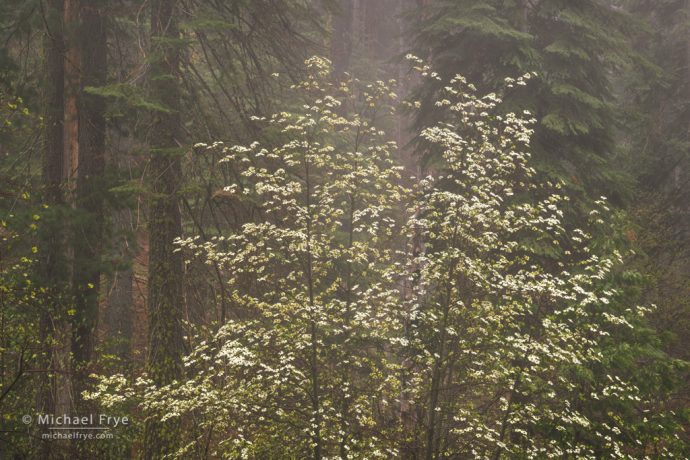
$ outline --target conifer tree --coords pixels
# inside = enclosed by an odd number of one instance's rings
[[[416,54],[428,60],[439,74],[447,80],[460,73],[486,92],[501,86],[504,78],[537,71],[539,81],[529,92],[515,91],[506,95],[506,108],[529,108],[539,120],[535,129],[533,161],[540,172],[565,180],[574,189],[586,189],[592,197],[603,194],[616,199],[623,193],[622,178],[612,162],[615,152],[613,140],[616,121],[609,75],[625,63],[629,55],[628,41],[630,22],[625,14],[600,0],[567,1],[563,0],[543,0],[535,2],[495,0],[469,1],[434,1],[419,14]],[[415,98],[423,104],[417,123],[423,127],[434,123],[433,95],[441,89],[437,83],[427,81]]]
[[[690,287],[687,282],[690,257],[690,213],[687,204],[690,200],[690,78],[690,3],[683,1],[656,2],[639,0],[631,4],[631,11],[649,26],[649,31],[639,41],[641,51],[653,65],[636,74],[632,80],[628,106],[635,117],[629,129],[631,167],[639,185],[636,203],[633,209],[641,224],[640,240],[643,248],[649,255],[645,267],[652,280],[647,296],[661,307],[655,318],[657,327],[666,332],[668,349],[675,357],[690,359],[690,353],[685,345],[690,324]]]
[[[166,385],[180,377],[183,347],[181,322],[183,317],[182,260],[179,253],[174,253],[174,240],[181,235],[181,217],[178,192],[182,176],[181,170],[180,107],[180,92],[178,79],[180,52],[178,21],[179,2],[175,0],[157,0],[151,2],[151,42],[152,48],[150,84],[151,97],[159,106],[153,112],[153,124],[151,132],[151,172],[152,192],[149,223],[149,239],[148,292],[147,305],[149,316],[149,343],[147,367],[152,380],[157,384]],[[176,449],[179,424],[176,420],[166,422],[149,419],[146,426],[144,459],[156,459]]]

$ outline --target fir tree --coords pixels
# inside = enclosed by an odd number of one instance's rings
[[[533,144],[533,161],[540,172],[565,180],[573,189],[586,190],[593,197],[603,194],[617,199],[624,193],[623,178],[613,168],[615,115],[609,76],[631,58],[627,38],[630,33],[630,20],[624,13],[599,0],[570,1],[560,0],[525,1],[484,0],[480,2],[470,1],[434,1],[418,15],[423,18],[418,25],[416,53],[431,62],[435,70],[446,80],[460,73],[485,91],[496,89],[504,78],[531,72],[538,73],[538,82],[529,92],[514,91],[506,95],[506,108],[510,110],[519,107],[531,109],[538,121]],[[441,89],[435,82],[426,82],[415,97],[423,104],[417,123],[422,127],[433,125],[433,95]]]

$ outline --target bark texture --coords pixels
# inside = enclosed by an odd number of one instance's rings
[[[56,385],[55,375],[50,371],[54,364],[54,351],[52,341],[55,334],[54,316],[58,308],[56,300],[62,286],[67,283],[64,275],[66,270],[63,243],[64,233],[59,217],[59,209],[63,202],[61,185],[63,180],[63,124],[64,70],[63,63],[64,43],[62,22],[63,8],[63,0],[49,0],[46,5],[46,26],[44,46],[46,66],[44,127],[44,143],[42,173],[44,188],[44,201],[49,207],[40,232],[41,249],[40,268],[41,283],[46,289],[46,300],[41,311],[39,336],[43,347],[39,366],[43,371],[40,376],[36,407],[37,413],[55,413]],[[40,458],[50,458],[51,449],[49,441],[42,441],[39,451]]]
[[[181,321],[183,310],[183,294],[182,287],[183,261],[179,252],[175,252],[174,240],[181,235],[181,218],[178,193],[182,178],[180,158],[181,144],[178,138],[180,130],[180,98],[178,80],[180,53],[178,39],[179,35],[175,0],[151,0],[151,36],[150,97],[161,107],[153,113],[153,123],[150,136],[151,156],[150,168],[152,193],[150,205],[149,232],[149,264],[148,289],[149,339],[148,372],[153,381],[159,384],[167,384],[180,375],[182,347]],[[157,459],[172,451],[176,444],[177,423],[173,421],[163,423],[152,420],[147,424],[145,436],[145,459]]]
[[[334,23],[331,44],[331,57],[333,68],[333,74],[336,79],[341,79],[345,72],[349,71],[353,45],[353,32],[354,10],[353,0],[340,0],[337,11],[334,18]]]
[[[101,269],[101,252],[103,229],[103,184],[105,149],[105,101],[102,97],[89,93],[88,88],[104,86],[106,82],[107,66],[106,27],[102,0],[96,0],[80,4],[78,40],[80,62],[78,110],[77,114],[78,136],[78,169],[76,173],[75,205],[77,212],[73,243],[74,253],[73,286],[76,311],[72,327],[72,346],[75,396],[79,407],[81,391],[85,389],[85,382],[93,352],[95,331],[98,320],[98,303]]]

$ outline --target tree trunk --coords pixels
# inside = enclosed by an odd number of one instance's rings
[[[63,103],[64,77],[63,56],[64,50],[62,21],[63,9],[63,0],[48,0],[46,12],[46,35],[44,44],[46,64],[44,130],[44,148],[42,176],[45,188],[44,202],[49,206],[47,214],[40,229],[41,246],[39,263],[40,267],[41,283],[46,289],[46,297],[40,319],[39,334],[43,347],[39,367],[45,371],[40,374],[39,389],[37,396],[37,413],[55,413],[56,383],[53,373],[49,371],[53,365],[53,351],[52,339],[55,333],[53,320],[58,307],[55,302],[62,287],[67,284],[63,243],[64,233],[58,213],[63,201],[61,186],[63,178]],[[50,458],[50,441],[43,441],[39,454],[41,458]]]
[[[63,132],[62,165],[62,181],[61,185],[65,207],[74,208],[74,197],[75,181],[78,165],[78,115],[77,102],[79,90],[79,63],[80,59],[77,36],[78,28],[79,0],[63,0],[63,31],[64,45],[62,57],[63,73],[63,111],[62,118]],[[56,375],[55,404],[56,413],[72,410],[72,401],[70,349],[71,323],[59,317],[55,327],[54,336],[55,347],[53,360],[55,368],[60,372]],[[71,229],[67,223],[63,240],[63,254],[67,262],[65,266],[67,281],[63,295],[65,299],[69,298],[69,283],[71,283],[73,271],[73,252],[72,241],[69,236]],[[66,222],[72,223],[71,216],[65,208],[67,215]],[[67,311],[72,310],[72,305],[67,305]]]
[[[176,0],[151,0],[151,46],[150,91],[151,99],[163,107],[155,112],[150,138],[151,154],[150,168],[152,191],[149,222],[149,267],[148,290],[149,338],[148,373],[155,383],[162,385],[169,383],[181,374],[182,335],[181,326],[183,307],[182,277],[183,267],[181,253],[175,251],[174,240],[181,235],[181,218],[178,195],[181,180],[180,143],[177,139],[180,133],[178,72],[180,56],[179,46],[175,41],[179,36],[176,13]],[[178,423],[170,421],[163,423],[152,420],[147,425],[145,432],[145,459],[157,459],[175,449]]]
[[[126,367],[131,358],[131,344],[133,328],[134,284],[133,255],[129,248],[127,235],[130,231],[130,212],[127,208],[115,212],[113,216],[114,225],[118,235],[117,252],[115,256],[123,267],[115,271],[109,281],[107,304],[105,314],[106,334],[107,340],[110,345],[109,352],[121,359]]]
[[[338,80],[342,79],[344,73],[350,71],[350,61],[353,45],[353,32],[354,10],[353,0],[340,0],[339,5],[339,10],[334,18],[334,27],[331,42],[331,57],[333,68],[333,77]]]
[[[64,135],[63,165],[63,177],[67,179],[67,201],[74,207],[74,192],[79,164],[79,133],[78,98],[80,90],[80,66],[81,62],[79,32],[79,6],[80,0],[64,0],[64,17],[63,21],[64,29],[64,112],[63,117]]]
[[[684,62],[685,74],[685,108],[681,115],[687,119],[686,142],[690,143],[690,0],[685,0],[684,9],[684,14],[680,16],[685,19],[682,25],[683,31],[685,38],[685,58]],[[681,162],[678,175],[680,179],[676,181],[677,188],[685,188],[680,193],[687,197],[690,193],[690,183],[687,181],[690,176],[690,165],[686,156]],[[690,203],[686,200],[682,200],[685,202],[681,213],[682,219],[682,238],[684,242],[690,241]],[[685,274],[690,276],[690,264],[686,264]]]
[[[106,28],[102,1],[94,0],[80,5],[79,29],[78,34],[80,60],[79,93],[77,118],[78,132],[77,150],[78,154],[75,196],[75,206],[78,212],[74,230],[74,252],[73,285],[75,304],[72,329],[72,345],[75,397],[79,408],[81,391],[85,389],[85,382],[94,347],[94,338],[98,317],[98,298],[100,283],[102,235],[103,231],[103,196],[102,185],[104,170],[105,144],[105,101],[102,97],[88,93],[85,88],[105,86],[107,74]]]

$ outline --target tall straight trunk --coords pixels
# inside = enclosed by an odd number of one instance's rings
[[[529,24],[529,20],[528,16],[529,10],[529,5],[527,0],[519,0],[517,7],[517,18],[516,18],[518,26],[518,30],[522,32],[528,32]]]
[[[109,280],[107,303],[105,314],[106,336],[110,345],[109,352],[122,359],[126,366],[131,358],[131,344],[133,328],[134,284],[133,254],[129,247],[127,234],[131,232],[131,217],[129,209],[121,209],[112,214],[116,231],[120,236],[117,243],[118,247],[116,256],[124,266],[113,273]]]
[[[366,56],[374,62],[380,62],[384,64],[391,58],[389,45],[389,41],[395,39],[392,35],[393,31],[388,29],[387,24],[391,15],[395,14],[395,7],[390,0],[380,0],[376,2],[364,2],[361,8],[362,21],[363,25],[363,37],[361,37]]]
[[[686,41],[685,46],[686,56],[685,63],[686,79],[685,83],[686,87],[686,107],[690,106],[690,0],[686,0],[685,5],[685,14],[684,16],[686,20],[684,24]],[[687,123],[688,121],[687,132],[687,139],[690,143],[690,109],[686,109]]]
[[[72,346],[75,396],[79,405],[81,391],[85,388],[85,381],[94,346],[94,336],[98,318],[98,296],[100,284],[100,267],[103,227],[103,196],[102,185],[104,170],[105,144],[105,102],[103,98],[89,93],[85,88],[102,86],[106,84],[107,70],[106,27],[102,0],[92,0],[80,5],[78,38],[80,59],[79,92],[77,120],[78,130],[78,168],[74,201],[77,213],[74,229],[73,249],[74,253],[73,284],[75,303],[72,330]]]
[[[45,201],[49,204],[62,204],[63,154],[63,118],[64,72],[63,61],[64,45],[62,21],[63,7],[63,0],[48,0],[46,15],[47,19],[46,23],[47,27],[44,45],[45,49],[46,71],[45,91],[44,136],[44,150],[42,176],[45,189]],[[55,250],[55,246],[47,246],[42,252],[47,255],[45,263],[54,273],[58,256],[50,257]]]
[[[337,79],[341,79],[344,73],[350,71],[350,61],[353,45],[354,0],[340,0],[337,11],[334,18],[334,27],[331,42],[331,59],[333,67],[333,76]]]
[[[40,362],[41,373],[37,400],[37,413],[55,413],[56,382],[54,376],[50,370],[53,365],[53,347],[51,342],[54,335],[54,314],[58,309],[54,303],[63,284],[66,284],[63,239],[64,233],[57,214],[63,201],[61,187],[63,176],[63,103],[64,77],[63,56],[64,50],[62,21],[63,9],[63,0],[48,0],[46,7],[46,35],[44,43],[46,66],[44,127],[44,144],[42,176],[45,189],[44,201],[49,207],[50,212],[40,228],[40,263],[41,282],[46,288],[47,295],[41,312],[39,330],[40,340],[43,345]],[[41,458],[50,458],[50,443],[44,441],[41,446],[40,453]]]
[[[81,59],[79,33],[79,16],[80,0],[64,0],[63,21],[65,46],[63,55],[64,75],[64,102],[63,125],[64,129],[63,138],[63,177],[67,179],[67,191],[66,198],[68,203],[74,206],[74,192],[79,165],[79,126],[78,103],[80,88],[80,71]]]
[[[80,0],[64,0],[63,20],[64,51],[62,56],[64,76],[63,83],[63,132],[62,185],[64,208],[75,209],[75,192],[79,163],[79,143],[78,134],[79,130],[78,101],[80,89],[80,69],[81,59],[79,37],[79,8]],[[75,322],[73,317],[71,322],[61,321],[56,325],[55,338],[55,349],[54,363],[61,371],[56,380],[56,413],[71,411],[75,402],[73,396],[71,362],[70,358],[72,326]],[[72,282],[74,264],[73,238],[69,238],[73,231],[73,214],[68,212],[66,222],[69,222],[63,240],[64,256],[68,262],[65,267],[68,284]],[[65,298],[68,298],[69,290],[65,290]],[[73,304],[66,309],[73,310]]]
[[[149,213],[149,266],[147,307],[149,316],[149,330],[148,373],[155,383],[163,385],[169,383],[180,375],[182,347],[181,321],[183,310],[183,264],[181,254],[174,251],[174,240],[181,235],[181,218],[178,194],[182,178],[180,156],[181,150],[178,138],[180,130],[180,94],[178,80],[180,53],[178,42],[179,34],[177,25],[176,0],[151,0],[151,29],[150,98],[163,107],[152,114],[154,118],[150,136],[151,158],[150,167],[152,194]],[[170,421],[165,423],[150,420],[145,431],[145,459],[158,458],[175,449],[178,424]]]

